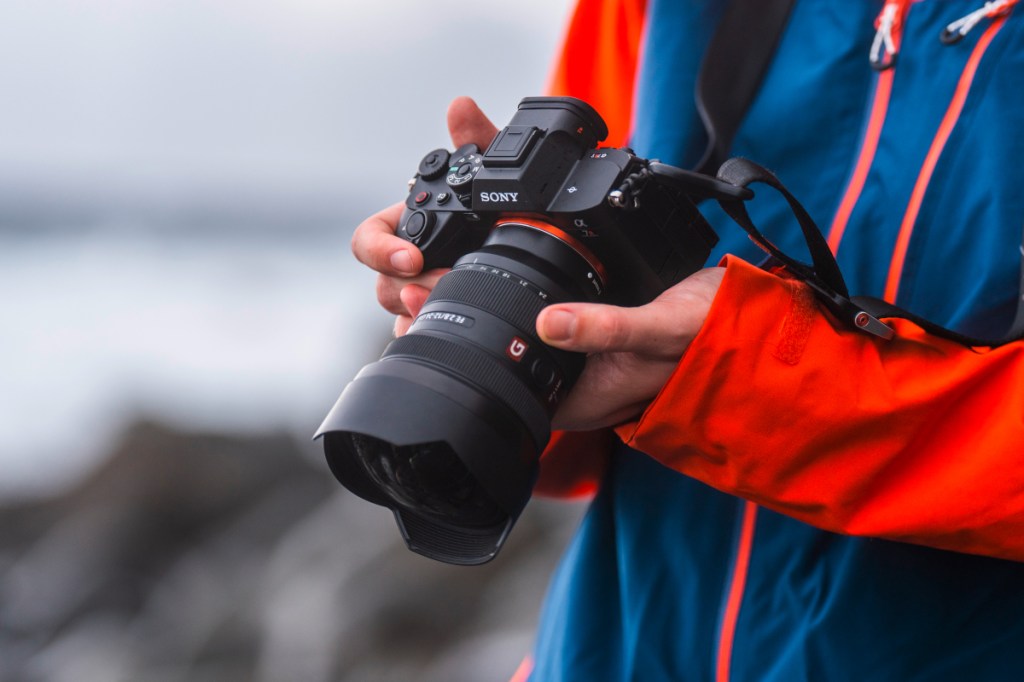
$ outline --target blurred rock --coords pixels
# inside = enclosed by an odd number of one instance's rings
[[[0,508],[0,680],[71,682],[158,681],[407,681],[481,682],[507,680],[529,648],[543,587],[582,509],[577,505],[531,502],[498,560],[477,568],[452,567],[428,560],[405,550],[390,512],[353,497],[337,485],[322,462],[317,444],[299,443],[286,433],[253,437],[180,432],[154,423],[140,422],[129,428],[104,464],[74,488],[55,498]]]

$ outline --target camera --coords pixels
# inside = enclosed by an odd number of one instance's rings
[[[535,321],[545,306],[561,302],[599,302],[625,306],[643,305],[703,266],[718,238],[696,208],[695,200],[745,191],[712,178],[637,157],[627,148],[598,148],[608,131],[599,114],[584,101],[566,97],[523,98],[513,118],[484,151],[471,144],[450,152],[439,148],[422,157],[396,233],[422,250],[426,268],[451,267],[431,293],[407,334],[390,342],[379,360],[363,368],[345,389],[318,430],[331,471],[350,492],[393,511],[408,548],[433,559],[459,565],[481,564],[495,557],[531,495],[540,456],[550,438],[552,415],[583,369],[586,356],[549,347],[536,336]]]

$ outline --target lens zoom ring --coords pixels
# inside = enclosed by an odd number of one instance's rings
[[[544,426],[549,419],[542,405],[515,375],[500,364],[499,360],[475,349],[466,343],[459,344],[437,337],[413,333],[395,339],[384,352],[381,359],[400,355],[429,361],[462,375],[470,383],[486,390],[494,396],[504,400],[515,413],[526,421],[531,430],[536,428],[536,419]]]
[[[451,271],[441,279],[429,297],[427,303],[443,300],[467,304],[489,312],[535,338],[536,318],[548,303],[539,297],[536,291],[519,283],[519,278],[508,278],[485,271],[462,268]]]

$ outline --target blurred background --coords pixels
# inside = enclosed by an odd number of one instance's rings
[[[545,582],[580,513],[579,505],[533,502],[498,561],[474,570],[438,565],[404,550],[389,512],[354,499],[334,483],[310,437],[344,385],[362,365],[376,359],[390,335],[391,318],[375,306],[372,275],[347,251],[352,230],[363,217],[403,197],[407,182],[425,151],[449,144],[444,121],[446,105],[456,95],[472,95],[501,127],[523,96],[542,94],[571,0],[506,0],[484,3],[402,0],[3,0],[0,11],[0,496],[0,680],[507,680],[529,647]]]

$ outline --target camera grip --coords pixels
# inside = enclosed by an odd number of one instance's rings
[[[458,258],[482,245],[490,229],[490,223],[482,221],[476,213],[426,211],[405,207],[396,234],[401,238],[412,243],[421,249],[424,259],[423,270],[451,267]]]

